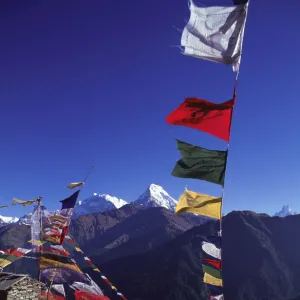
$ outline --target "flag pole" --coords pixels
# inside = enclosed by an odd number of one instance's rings
[[[38,205],[39,218],[40,226],[40,242],[42,238],[42,219],[41,202],[42,198],[40,195],[37,199]],[[38,280],[40,283],[40,278],[41,274],[40,269],[41,251],[41,244],[39,247],[39,253],[38,258],[39,256],[38,263]]]

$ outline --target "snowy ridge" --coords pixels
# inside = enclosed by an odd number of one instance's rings
[[[177,205],[177,201],[170,196],[161,186],[155,184],[151,184],[148,188],[135,202],[135,203],[144,205],[148,207],[163,207],[169,210],[174,211],[175,211],[176,205]]]
[[[16,223],[19,219],[20,218],[14,217],[8,217],[0,215],[0,223],[10,224],[12,223]]]
[[[283,217],[285,217],[291,215],[296,215],[297,213],[292,210],[289,205],[284,205],[282,209],[278,212],[274,214],[274,216]]]
[[[31,219],[32,213],[28,213],[30,214],[25,215],[19,219],[18,220],[16,223],[22,225],[31,225]]]
[[[118,209],[128,203],[125,200],[117,198],[107,194],[100,194],[94,193],[94,195],[82,201],[81,202],[80,200],[75,208],[74,215],[72,216],[77,217],[83,215],[89,214],[98,213],[114,209]]]

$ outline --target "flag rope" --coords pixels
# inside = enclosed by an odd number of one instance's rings
[[[126,300],[128,299],[111,283],[108,279],[97,267],[97,266],[92,263],[92,262],[84,253],[80,248],[77,242],[68,235],[67,237],[66,235],[66,240],[69,240],[70,244],[73,244],[75,249],[77,252],[81,252],[84,257],[84,260],[87,260],[91,262],[89,265],[92,270],[99,273],[103,281],[110,286],[110,287],[121,299]]]

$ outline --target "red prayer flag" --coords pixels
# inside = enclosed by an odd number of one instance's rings
[[[204,261],[211,265],[220,270],[221,268],[221,261],[208,259],[204,258]]]
[[[170,124],[176,125],[180,125],[200,130],[210,134],[224,140],[228,142],[230,134],[230,127],[233,107],[235,99],[230,100],[226,102],[220,104],[216,104],[203,99],[193,98],[186,98],[185,101],[166,118],[166,122]]]
[[[86,292],[81,290],[77,290],[75,293],[76,300],[111,300],[108,297],[101,295],[94,294]]]

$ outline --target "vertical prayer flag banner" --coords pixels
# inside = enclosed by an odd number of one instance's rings
[[[242,51],[242,46],[248,6],[248,3],[225,7],[221,6],[198,7],[190,0],[190,18],[182,33],[181,44],[184,48],[184,54],[190,56],[210,61],[221,63],[228,65],[233,65],[233,70],[238,72]]]
[[[224,140],[228,142],[230,134],[230,127],[234,103],[234,99],[228,101],[220,104],[216,104],[208,101],[196,98],[186,98],[184,102],[176,109],[166,118],[166,122],[173,125],[179,125],[184,126],[203,131]]]
[[[218,198],[211,196],[203,194],[199,194],[188,190],[185,190],[183,194],[180,197],[177,204],[175,214],[179,214],[188,212],[213,218],[220,219],[221,217],[221,208],[222,198]]]
[[[59,202],[62,202],[62,206],[61,210],[53,213],[51,213],[45,210],[43,214],[45,221],[43,225],[43,240],[56,244],[62,244],[67,233],[76,202],[79,194],[81,190],[78,190],[69,197]]]
[[[177,161],[177,162],[172,172],[173,176],[181,178],[188,178],[204,180],[210,182],[222,185],[224,185],[224,180],[226,167],[227,157],[227,151],[210,150],[196,146],[177,140],[177,147],[181,154],[181,159]]]
[[[203,282],[206,283],[217,286],[222,286],[223,284],[222,279],[217,278],[207,273],[204,273],[204,275]]]

